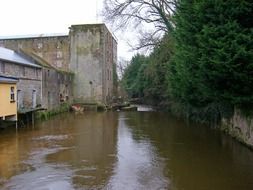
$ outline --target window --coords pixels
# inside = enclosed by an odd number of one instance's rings
[[[48,103],[47,108],[50,108],[51,102],[51,94],[48,90],[48,98],[47,96],[48,100]]]
[[[36,90],[33,90],[32,93],[32,108],[35,108],[37,104],[36,99]]]
[[[44,71],[44,79],[45,87],[47,87],[47,73],[48,72]]]
[[[24,66],[20,66],[20,72],[22,76],[25,76],[25,67]]]
[[[64,102],[64,99],[62,94],[60,92],[60,102]]]
[[[58,41],[56,44],[56,48],[59,49],[61,48],[61,45],[62,41]]]
[[[22,44],[18,44],[18,49],[22,49],[23,47],[23,45]]]
[[[15,102],[15,90],[14,92],[15,88],[14,87],[10,87],[10,100],[11,104],[13,102]]]
[[[41,42],[37,44],[37,48],[39,49],[42,49],[43,47],[43,42],[42,44]]]
[[[17,90],[17,101],[18,109],[22,108],[23,107],[22,105],[23,101],[22,103],[21,93],[21,90]]]
[[[36,78],[38,79],[39,77],[40,72],[39,69],[35,69]]]
[[[56,54],[56,58],[62,58],[63,56],[62,57],[62,52],[61,51],[57,51]]]
[[[40,52],[35,53],[40,57],[43,58],[43,54],[44,53]]]
[[[55,64],[58,68],[61,67],[62,67],[62,60],[57,60],[56,59]]]
[[[5,63],[1,62],[0,63],[0,71],[1,73],[5,73]]]

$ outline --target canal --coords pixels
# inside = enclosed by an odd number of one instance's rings
[[[253,190],[253,152],[229,137],[216,130],[192,123],[186,123],[173,117],[166,113],[150,112],[108,112],[102,113],[88,112],[83,114],[66,113],[54,117],[47,121],[37,123],[34,128],[30,126],[16,130],[11,128],[0,131],[0,189],[7,190],[70,190],[74,189],[129,190],[226,190]]]

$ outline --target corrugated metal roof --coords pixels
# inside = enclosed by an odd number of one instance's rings
[[[9,77],[0,76],[0,83],[7,83],[14,84],[18,82],[18,79],[13,78]]]
[[[42,67],[38,65],[28,59],[25,58],[16,52],[12,50],[6,48],[0,47],[0,59],[2,60],[9,61],[15,63],[25,65],[27,66],[40,68]]]
[[[34,38],[38,38],[51,37],[57,37],[68,36],[68,33],[53,33],[51,34],[34,34],[24,35],[8,36],[0,36],[0,40],[18,39]]]

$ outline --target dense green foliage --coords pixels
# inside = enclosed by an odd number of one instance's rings
[[[140,69],[143,68],[146,66],[146,57],[142,55],[138,54],[132,58],[132,59],[130,63],[124,72],[123,78],[122,80],[123,86],[128,94],[129,96],[134,98],[137,97],[141,97],[143,96],[143,92],[142,87],[143,85],[141,80],[140,77],[145,77],[144,73],[143,72],[144,69]]]
[[[176,17],[176,28],[175,32],[176,44],[176,48],[172,68],[171,83],[172,93],[182,101],[197,106],[204,106],[210,103],[215,102],[225,101],[235,105],[252,103],[253,97],[253,61],[252,47],[253,43],[253,31],[250,25],[249,17],[251,17],[251,23],[253,23],[252,4],[245,1],[241,1],[233,0],[229,1],[215,0],[199,0],[198,3],[191,3],[191,1],[181,1]]]
[[[171,39],[165,36],[163,41],[159,44],[149,56],[140,55],[138,54],[133,57],[130,64],[126,69],[124,73],[122,81],[123,85],[127,92],[130,97],[135,98],[142,98],[143,102],[147,102],[151,104],[166,104],[168,99],[167,86],[168,88],[167,79],[166,79],[168,72],[168,62],[170,58],[171,54],[170,50],[172,46],[171,43]]]
[[[228,1],[224,0],[179,0],[176,12],[174,19],[176,27],[172,34],[166,34],[162,43],[155,47],[153,52],[150,56],[146,57],[139,55],[134,57],[125,74],[123,80],[130,94],[154,100],[161,103],[167,102],[171,102],[188,115],[199,115],[200,119],[207,118],[213,120],[217,120],[232,108],[237,107],[245,108],[253,105],[253,29],[252,25],[253,21],[253,4],[251,0],[232,0]]]

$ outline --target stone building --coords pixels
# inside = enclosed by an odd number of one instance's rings
[[[109,103],[113,95],[113,65],[116,64],[117,55],[117,51],[116,47],[117,45],[116,41],[111,34],[104,24],[96,24],[94,25],[72,25],[70,28],[70,52],[71,56],[70,63],[70,69],[75,72],[74,89],[74,95],[76,101],[85,102],[90,102],[99,101]]]
[[[72,79],[74,83],[73,88],[73,99],[75,102],[90,103],[97,102],[110,103],[113,96],[113,92],[115,84],[113,78],[114,71],[113,67],[116,66],[117,58],[117,42],[113,36],[104,24],[87,24],[83,25],[72,25],[70,28],[69,35],[65,34],[47,35],[31,36],[15,37],[0,39],[0,46],[9,48],[17,51],[20,49],[33,53],[42,58],[54,68],[67,72],[73,72],[74,76]]]
[[[48,110],[51,110],[58,107],[63,103],[71,103],[73,100],[73,95],[72,91],[73,85],[73,73],[67,71],[61,70],[51,65],[46,61],[42,58],[36,54],[22,50],[21,50],[23,54],[27,56],[38,64],[42,67],[42,107]]]
[[[0,47],[0,75],[6,77],[13,77],[18,79],[17,86],[17,102],[18,110],[29,109],[35,108],[41,106],[42,100],[42,67],[38,65],[34,62],[26,58],[20,54],[12,50]]]
[[[73,85],[73,73],[58,69],[54,67],[48,63],[43,59],[37,55],[23,50],[19,49],[19,52],[4,48],[0,47],[0,76],[9,77],[14,77],[18,79],[17,86],[17,101],[18,111],[22,112],[33,109],[38,107],[49,110],[59,107],[63,102],[71,103],[73,99],[72,91]]]
[[[56,68],[59,68],[63,70],[68,70],[69,58],[70,54],[69,53],[69,39],[67,34],[49,34],[47,35],[36,35],[22,36],[18,36],[8,37],[4,39],[0,39],[0,46],[8,48],[14,50],[18,51],[21,49],[25,51],[32,52],[36,53],[39,56],[50,63],[50,64]]]

